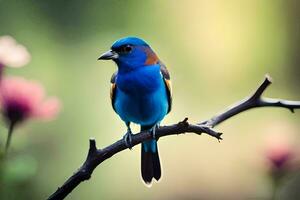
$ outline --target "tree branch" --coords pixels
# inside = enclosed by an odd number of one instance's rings
[[[253,95],[235,104],[225,111],[215,116],[210,119],[197,124],[192,124],[188,123],[188,118],[186,118],[182,121],[176,124],[160,127],[155,131],[158,138],[166,136],[187,133],[195,133],[199,135],[204,133],[221,140],[222,133],[216,132],[212,128],[231,117],[249,109],[261,107],[281,107],[286,108],[294,112],[294,109],[300,108],[300,101],[292,101],[268,98],[262,98],[261,96],[266,89],[271,83],[271,78],[266,75],[265,79],[261,85],[256,90]],[[60,187],[47,199],[50,200],[59,200],[63,199],[82,182],[90,178],[95,168],[104,161],[121,151],[127,149],[123,138],[103,149],[97,149],[95,140],[90,138],[90,146],[86,160],[80,168]],[[151,134],[146,130],[132,136],[132,142],[133,146],[137,145],[144,141],[151,139]]]
[[[199,125],[204,125],[208,126],[212,128],[231,117],[245,111],[253,108],[266,107],[280,107],[289,109],[292,113],[294,113],[294,109],[296,109],[300,108],[300,101],[290,101],[281,99],[265,98],[261,96],[267,88],[272,82],[271,76],[267,75],[266,75],[264,80],[261,84],[251,96],[246,98],[243,100],[231,106],[225,111],[215,116],[208,120],[199,123]]]

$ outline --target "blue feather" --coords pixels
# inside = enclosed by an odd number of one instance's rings
[[[135,70],[125,74],[118,74],[116,81],[117,88],[114,106],[117,112],[120,116],[122,120],[126,122],[130,121],[142,125],[153,125],[161,121],[167,113],[168,109],[168,100],[165,83],[160,72],[160,65],[155,65],[157,66],[146,67]]]
[[[139,38],[131,36],[132,37],[128,37],[122,38],[113,43],[112,48],[113,49],[117,48],[123,45],[129,45],[127,44],[138,46],[149,46],[145,41]]]

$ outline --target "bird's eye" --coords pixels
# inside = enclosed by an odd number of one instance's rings
[[[122,53],[128,53],[132,50],[132,46],[130,45],[125,45],[124,47],[123,45],[121,49],[120,49]]]
[[[132,49],[133,48],[129,45],[128,44],[125,48],[125,52],[130,52]]]

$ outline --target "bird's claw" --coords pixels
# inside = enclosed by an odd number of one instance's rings
[[[156,130],[159,126],[159,124],[157,124],[153,126],[150,130],[152,137],[152,138],[157,140],[158,139],[156,135]]]
[[[128,130],[124,136],[123,137],[126,147],[130,149],[131,150],[133,146],[132,143],[132,135],[133,135],[131,131],[132,130]]]

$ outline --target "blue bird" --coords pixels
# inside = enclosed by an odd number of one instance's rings
[[[143,179],[146,184],[151,184],[153,178],[159,180],[161,176],[161,169],[155,132],[156,129],[165,116],[171,111],[172,100],[170,76],[165,66],[146,42],[139,38],[135,37],[128,37],[117,40],[113,45],[110,50],[100,56],[99,60],[112,60],[117,64],[118,70],[112,75],[111,82],[111,91],[110,93],[112,106],[114,110],[126,124],[127,128],[127,132],[124,136],[125,143],[130,149],[132,146],[132,133],[130,127],[130,122],[141,125],[141,131],[148,130],[152,133],[153,139],[142,143],[141,154],[141,174]]]

